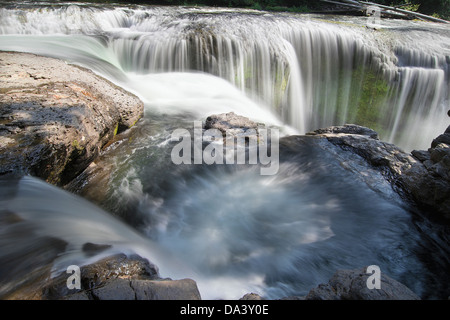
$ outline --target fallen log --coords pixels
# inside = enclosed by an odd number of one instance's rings
[[[322,0],[320,1],[335,4],[345,6],[357,11],[363,11],[367,13],[368,6],[374,6],[380,8],[380,13],[386,16],[390,16],[396,18],[409,19],[416,18],[422,20],[449,24],[449,21],[431,16],[399,8],[404,5],[394,7],[365,1],[343,0],[339,1],[327,0]]]
[[[363,1],[358,1],[359,3],[368,5],[375,6],[385,9],[390,10],[415,17],[423,19],[430,21],[444,23],[450,23],[449,21],[437,18],[423,14],[407,10],[389,6],[377,4],[375,3]]]

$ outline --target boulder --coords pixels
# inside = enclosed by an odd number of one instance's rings
[[[126,256],[125,254],[118,254],[99,260],[98,262],[80,267],[81,289],[68,289],[67,284],[68,274],[64,272],[57,277],[51,280],[51,284],[44,289],[42,299],[57,300],[171,300],[199,300],[201,297],[195,281],[191,279],[172,280],[170,279],[161,279],[158,275],[157,267],[152,264],[147,260],[137,255]]]
[[[226,113],[208,116],[205,122],[204,129],[217,129],[222,132],[223,136],[225,136],[227,132],[232,135],[235,132],[239,132],[251,130],[258,131],[258,123],[255,122],[244,116],[237,115],[233,112],[228,112],[230,113]]]
[[[0,151],[0,174],[17,173],[34,175],[56,185],[65,185],[80,173],[96,158],[100,151],[117,133],[130,127],[143,115],[143,104],[137,97],[86,69],[68,64],[61,60],[24,53],[0,52],[0,66],[2,73],[0,80]]]
[[[44,297],[48,299],[59,299],[66,296],[79,293],[83,291],[90,290],[102,286],[115,279],[143,279],[148,280],[159,279],[157,267],[152,264],[147,260],[137,255],[128,256],[124,254],[118,254],[101,259],[94,263],[80,267],[81,289],[68,289],[66,283],[68,276],[67,272],[63,272],[58,276],[52,280],[50,284],[44,290]]]
[[[378,140],[379,138],[378,133],[372,129],[357,125],[353,124],[346,124],[342,126],[333,126],[325,128],[318,129],[314,131],[307,133],[306,135],[330,134],[337,134],[341,133],[346,134],[353,134],[367,136],[373,139],[374,139]]]
[[[133,280],[117,278],[107,282],[105,285],[93,289],[91,293],[95,300],[200,300],[201,298],[196,283],[192,279],[170,280]],[[77,294],[74,299],[84,299],[84,297]],[[72,296],[69,296],[64,299],[72,299]]]
[[[370,274],[366,273],[367,267],[353,270],[339,270],[334,274],[327,284],[321,284],[317,287],[311,290],[306,296],[305,300],[421,300],[418,296],[408,288],[402,284],[386,275],[381,272],[381,281],[379,289],[369,289],[367,285],[367,281]]]

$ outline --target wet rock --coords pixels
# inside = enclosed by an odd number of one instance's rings
[[[445,133],[434,140],[429,150],[425,151],[414,150],[410,155],[395,145],[378,140],[370,129],[366,130],[358,126],[349,125],[316,130],[308,135],[320,138],[325,138],[330,142],[345,151],[353,153],[359,156],[382,174],[391,184],[394,190],[403,197],[413,202],[422,209],[433,214],[437,213],[438,218],[450,219],[450,147],[445,142],[449,133]]]
[[[225,136],[228,131],[228,134],[232,134],[235,132],[239,132],[253,130],[257,131],[258,127],[258,123],[253,121],[248,118],[238,115],[233,112],[228,112],[230,113],[226,113],[208,116],[205,122],[204,129],[218,129]]]
[[[147,260],[137,255],[126,256],[125,254],[119,254],[99,260],[98,262],[80,267],[81,289],[68,289],[67,284],[68,274],[64,272],[59,276],[53,279],[51,284],[44,289],[43,299],[57,300],[61,299],[66,300],[200,300],[201,298],[196,282],[191,279],[172,280],[170,279],[161,279],[158,274],[157,267],[152,264]]]
[[[0,84],[0,154],[0,174],[17,173],[34,175],[56,185],[64,185],[70,181],[87,167],[97,156],[102,148],[120,131],[130,127],[143,115],[143,103],[135,96],[86,69],[70,65],[60,60],[23,53],[0,52],[0,66],[2,73]]]
[[[318,129],[312,132],[307,133],[307,135],[330,134],[340,134],[338,133],[347,134],[351,134],[362,135],[370,137],[370,138],[378,140],[379,138],[378,133],[375,131],[369,128],[353,124],[346,124],[342,126],[333,126],[325,128]]]
[[[90,243],[85,243],[82,247],[83,252],[85,252],[87,256],[94,256],[112,247],[111,245],[104,245],[91,243],[89,242]]]
[[[127,256],[124,254],[117,254],[100,260],[95,263],[80,267],[80,275],[81,289],[68,289],[67,284],[68,274],[64,272],[54,279],[50,285],[45,288],[44,295],[48,299],[60,299],[66,296],[88,290],[88,294],[93,289],[104,285],[114,279],[143,279],[148,280],[159,279],[157,267],[142,257],[135,255]]]
[[[437,147],[438,144],[443,143],[449,145],[450,145],[450,133],[448,127],[446,131],[446,132],[440,135],[432,141],[431,147],[433,148]],[[449,127],[450,129],[450,126]]]
[[[413,150],[411,153],[415,158],[422,162],[430,160],[430,153],[428,151],[422,150]]]
[[[192,279],[170,280],[133,280],[117,278],[106,283],[102,286],[92,290],[92,295],[95,300],[200,300],[201,298],[196,283]]]
[[[191,279],[182,279],[178,280],[134,280],[130,281],[130,285],[136,293],[136,300],[200,300],[201,297],[195,281]]]
[[[353,270],[339,270],[334,274],[327,284],[321,284],[309,292],[305,299],[308,300],[421,300],[418,296],[408,288],[399,282],[382,273],[381,278],[380,289],[368,289],[367,282],[370,274],[366,273],[367,267]]]

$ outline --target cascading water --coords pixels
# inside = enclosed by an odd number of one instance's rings
[[[182,8],[102,8],[72,5],[67,7],[48,7],[37,10],[2,9],[0,29],[3,49],[30,51],[61,57],[96,68],[86,60],[91,55],[96,59],[107,62],[124,72],[148,73],[201,71],[215,75],[228,81],[301,133],[327,126],[351,122],[372,127],[380,133],[382,139],[396,144],[407,150],[428,148],[429,141],[446,129],[445,115],[449,106],[448,30],[434,24],[409,23],[403,27],[400,23],[391,26],[388,21],[381,32],[365,28],[365,21],[355,19],[349,22],[324,21],[311,16],[272,15],[254,12],[240,13],[229,11],[201,10]],[[414,48],[419,38],[414,33],[425,33],[431,37],[427,44],[431,52]],[[84,60],[73,56],[82,48]],[[104,75],[104,62],[96,70]],[[419,120],[423,130],[416,130]],[[73,34],[79,43],[72,44]],[[72,35],[69,39],[62,35]]]
[[[305,146],[301,158],[285,159],[275,177],[260,176],[259,171],[247,166],[175,166],[170,160],[170,133],[177,128],[189,128],[194,120],[202,120],[210,114],[233,111],[256,120],[280,127],[284,134],[303,133],[321,127],[352,122],[369,126],[379,131],[383,140],[394,142],[406,149],[427,148],[432,139],[445,130],[448,122],[445,118],[449,101],[449,31],[435,24],[416,22],[386,21],[383,30],[366,29],[364,19],[351,17],[335,21],[312,15],[269,14],[251,10],[139,6],[117,7],[106,5],[5,4],[0,10],[0,49],[30,52],[56,57],[87,67],[139,96],[145,102],[145,117],[128,133],[131,138],[108,149],[97,163],[104,173],[86,180],[78,192],[124,220],[148,238],[143,238],[125,225],[110,219],[101,211],[76,198],[69,198],[70,206],[52,200],[61,196],[61,191],[29,178],[15,184],[15,190],[6,183],[0,186],[9,195],[1,200],[7,216],[13,213],[28,221],[43,238],[56,237],[69,243],[69,253],[52,262],[57,270],[66,260],[88,262],[79,248],[84,242],[113,243],[118,251],[128,247],[159,265],[163,276],[196,278],[203,298],[237,298],[252,290],[271,298],[304,294],[319,283],[324,282],[338,269],[377,264],[386,272],[426,298],[446,297],[448,278],[442,278],[448,265],[446,244],[430,229],[427,236],[418,231],[430,227],[412,220],[407,208],[393,195],[379,194],[371,190],[341,166],[332,154]],[[17,253],[27,264],[27,241],[21,232],[14,234],[7,223],[0,244],[7,247],[7,239],[20,239],[22,253]],[[427,35],[427,50],[413,45],[417,40],[415,32]],[[88,215],[75,227],[77,205]],[[39,221],[38,214],[47,212],[49,224]],[[37,202],[25,208],[20,202],[30,198]],[[182,263],[174,263],[170,255],[176,256]],[[106,226],[100,237],[97,226]],[[69,227],[78,232],[66,233]]]

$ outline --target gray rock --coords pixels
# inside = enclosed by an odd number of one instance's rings
[[[402,284],[381,272],[381,284],[380,289],[369,289],[367,285],[367,280],[370,274],[366,273],[367,267],[353,270],[339,270],[334,274],[327,284],[321,284],[317,287],[311,290],[306,297],[306,300],[421,300],[418,296],[408,288]]]
[[[126,279],[112,279],[106,283],[102,286],[94,289],[91,292],[93,299],[98,300],[136,300],[135,293],[133,289],[130,285],[130,280]]]
[[[59,300],[59,299],[68,300],[200,300],[201,298],[196,282],[191,279],[172,280],[159,278],[156,266],[152,265],[148,260],[136,255],[127,256],[123,254],[119,254],[99,260],[95,263],[81,267],[81,289],[68,289],[66,283],[68,275],[64,272],[59,276],[51,280],[51,282],[43,291],[42,299]]]
[[[422,150],[413,150],[411,153],[415,158],[422,162],[429,160],[430,160],[430,153],[428,151]]]
[[[430,156],[430,160],[436,163],[440,162],[445,156],[450,157],[450,146],[444,143],[440,143],[435,146],[435,147],[431,149]]]
[[[97,300],[200,300],[201,298],[196,283],[192,279],[170,280],[133,280],[117,278],[107,282],[105,285],[96,288],[92,290],[92,296]]]
[[[81,292],[85,292],[104,285],[109,282],[116,279],[141,279],[148,280],[159,279],[157,268],[146,259],[136,255],[127,256],[124,254],[119,254],[101,259],[95,263],[80,267],[81,285],[81,289],[68,289],[66,283],[68,275],[64,272],[50,282],[44,290],[44,297],[47,299],[60,299],[66,296]]]
[[[205,122],[204,129],[219,129],[225,137],[226,132],[231,132],[235,129],[246,131],[252,129],[256,131],[258,128],[258,123],[255,122],[243,116],[237,115],[233,112],[228,112],[230,113],[226,113],[208,116]]]
[[[375,131],[369,128],[353,124],[346,124],[342,126],[333,126],[325,128],[318,129],[312,132],[307,133],[307,135],[330,134],[338,134],[340,133],[345,134],[349,134],[362,135],[367,136],[373,139],[379,139],[378,133]]]
[[[0,81],[0,151],[0,174],[14,173],[29,174],[39,177],[53,184],[65,185],[87,167],[97,156],[102,148],[120,131],[130,127],[143,115],[143,104],[137,97],[86,69],[67,64],[61,60],[22,53],[0,52],[0,67],[2,71],[2,81]]]
[[[432,141],[431,147],[434,148],[439,144],[442,143],[449,145],[450,145],[450,133],[445,133],[440,135]],[[448,128],[447,129],[448,131]]]
[[[136,300],[200,300],[201,298],[196,282],[191,279],[181,279],[179,280],[133,280],[129,283],[136,293]]]

